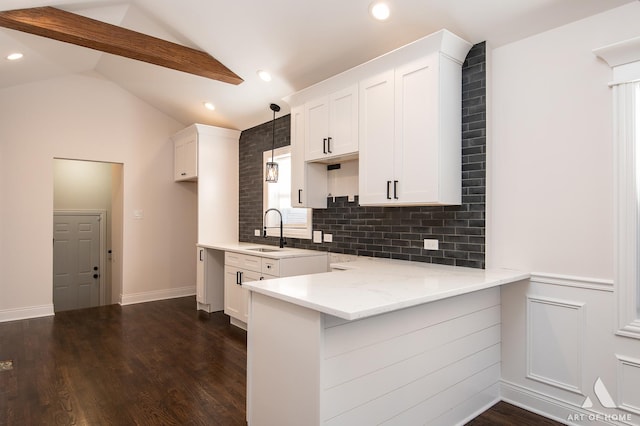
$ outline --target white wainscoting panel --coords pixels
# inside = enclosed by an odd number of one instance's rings
[[[616,355],[618,361],[617,370],[618,394],[618,408],[640,415],[640,359],[631,358],[626,356]]]
[[[582,357],[583,351],[584,303],[571,302],[555,299],[532,296],[530,294],[527,299],[527,377],[546,384],[576,393],[582,394]]]

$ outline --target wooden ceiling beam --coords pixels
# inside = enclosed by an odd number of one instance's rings
[[[236,85],[242,83],[242,79],[217,60],[207,53],[144,34],[82,16],[51,7],[40,7],[36,8],[13,10],[0,12],[0,26],[121,56],[200,76]]]

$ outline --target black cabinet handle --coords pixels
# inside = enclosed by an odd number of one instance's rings
[[[391,199],[390,193],[390,189],[391,181],[387,181],[387,185],[386,196],[387,199]]]
[[[298,203],[301,204],[302,204],[301,196],[302,190],[303,189],[299,189],[298,192]]]
[[[327,147],[328,147],[327,149],[328,153],[332,153],[331,148],[331,142],[332,138],[330,137],[328,137],[327,142]]]
[[[203,261],[203,249],[200,249],[199,260],[202,261]]]
[[[241,285],[242,277],[242,273],[241,271],[237,271],[236,274],[236,284]]]
[[[182,176],[186,176],[186,172],[182,172],[181,175]]]
[[[398,200],[397,191],[397,187],[398,181],[396,180],[394,180],[394,187],[393,185],[394,191],[394,199]]]
[[[327,151],[327,138],[324,138],[323,141],[323,153],[325,154],[329,153]]]

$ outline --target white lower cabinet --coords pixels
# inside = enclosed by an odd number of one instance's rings
[[[248,322],[248,307],[249,291],[242,287],[243,283],[289,276],[327,272],[327,260],[326,253],[320,252],[316,255],[300,257],[291,257],[280,259],[250,255],[226,251],[224,257],[224,313],[230,316],[232,324],[245,329]]]
[[[273,276],[250,270],[243,269],[227,265],[225,268],[225,280],[224,312],[231,317],[246,323],[248,322],[248,291],[242,287],[242,283],[274,278]]]

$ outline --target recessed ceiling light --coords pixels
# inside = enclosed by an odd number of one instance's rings
[[[18,52],[17,52],[9,54],[6,58],[9,60],[17,60],[23,58],[23,54]]]
[[[370,5],[369,12],[373,18],[380,21],[384,21],[388,19],[390,15],[390,8],[388,4],[384,2],[375,2]]]
[[[204,102],[203,104],[205,108],[211,111],[215,110],[215,105],[213,103],[209,102]]]
[[[270,73],[264,70],[259,70],[258,69],[257,74],[262,80],[266,82],[270,82],[272,79],[272,77]]]

